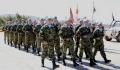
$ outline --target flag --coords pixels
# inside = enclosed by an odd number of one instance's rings
[[[74,19],[71,7],[70,10],[70,16],[68,22],[69,20],[72,24],[74,21]]]

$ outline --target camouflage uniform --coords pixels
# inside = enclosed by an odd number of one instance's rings
[[[35,44],[36,36],[34,32],[34,25],[32,25],[32,31],[30,33],[30,42],[32,47],[33,53],[36,53],[36,48],[37,48]]]
[[[14,40],[13,41],[14,47],[17,48],[18,35],[18,32],[16,31],[17,27],[17,24],[14,24],[12,28]]]
[[[4,43],[6,44],[7,32],[6,28],[7,26],[6,24],[2,29],[4,32]]]
[[[60,57],[62,53],[61,54],[60,41],[59,33],[60,27],[60,23],[56,23],[54,24],[55,26],[55,32],[56,30],[55,37],[55,41],[54,42],[55,46],[55,50],[57,54],[58,61],[62,60],[61,59]]]
[[[95,58],[97,51],[100,51],[100,53],[103,58],[106,64],[107,63],[111,62],[111,60],[108,60],[106,57],[106,55],[104,49],[104,42],[103,41],[104,31],[99,29],[96,29],[93,34],[94,34],[95,43],[94,44],[95,48],[94,53],[94,61],[96,61]]]
[[[41,24],[37,25],[36,24],[34,31],[36,35],[36,42],[37,50],[37,54],[40,55],[39,53],[41,50],[41,45],[40,34],[40,30],[42,26]]]
[[[67,49],[68,47],[70,52],[71,53],[71,57],[73,62],[73,65],[76,66],[78,65],[76,62],[74,50],[74,44],[73,35],[74,37],[73,27],[70,23],[69,25],[67,24],[62,26],[60,31],[59,34],[63,41],[62,44],[62,52],[63,64],[66,65],[65,60]]]
[[[87,53],[90,59],[90,66],[95,65],[95,61],[94,63],[93,58],[92,48],[91,41],[90,42],[91,35],[90,28],[86,27],[80,27],[78,31],[77,32],[78,35],[80,35],[80,50],[79,61],[82,62],[83,52],[83,51],[87,50]]]
[[[91,29],[91,30],[92,35],[94,31],[96,26],[95,24],[92,24]],[[94,44],[94,38],[92,36],[91,39],[90,39],[93,46],[92,47],[94,48],[93,42]]]
[[[12,47],[13,45],[14,37],[14,33],[12,29],[13,29],[13,25],[10,26],[9,37],[9,42]]]
[[[7,38],[6,36],[7,40],[7,44],[9,45],[9,39],[10,29],[10,25],[7,25],[6,28],[6,34]]]
[[[19,50],[20,49],[22,45],[23,41],[23,38],[24,34],[22,30],[23,26],[22,24],[19,24],[16,29],[18,33],[18,41],[17,42]]]
[[[55,41],[54,38],[55,40],[55,32],[56,34],[55,30],[55,26],[53,24],[49,23],[50,24],[47,24],[43,26],[42,27],[40,33],[41,38],[42,42],[42,46],[41,44],[42,50],[42,65],[44,68],[44,60],[48,55],[51,59],[53,64],[53,69],[57,67],[58,67],[60,66],[56,65],[55,60],[55,56],[54,49],[55,43],[54,45]]]
[[[76,34],[77,32],[77,31],[81,25],[80,25],[76,27],[75,30],[75,35],[76,33],[75,38],[75,42],[76,46],[75,49],[75,53],[76,57],[80,57],[76,54],[78,53],[79,44],[80,36]]]
[[[28,53],[29,51],[29,50],[31,43],[31,37],[30,39],[32,30],[32,25],[28,24],[27,24],[23,26],[24,36],[25,40],[24,38],[24,48]]]

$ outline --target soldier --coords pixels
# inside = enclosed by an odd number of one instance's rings
[[[4,42],[6,45],[7,40],[8,36],[7,38],[8,33],[7,29],[9,25],[8,24],[4,25],[5,26],[1,29],[4,31]]]
[[[17,48],[18,35],[18,32],[16,31],[17,27],[18,20],[16,20],[13,25],[12,27],[13,35],[14,33],[13,37],[14,37],[13,43],[15,48]]]
[[[57,19],[57,18],[56,16],[53,20],[54,25],[55,25],[56,32],[55,36],[56,34],[55,39],[55,44],[54,42],[55,46],[55,50],[57,54],[58,61],[62,60],[61,59],[60,57],[62,53],[61,52],[60,43],[60,39],[59,34],[60,26],[61,26]]]
[[[3,32],[4,30],[4,42],[6,45],[6,36],[7,38],[6,34],[7,30],[6,32],[6,26],[8,25],[4,25],[2,29]]]
[[[104,49],[104,44],[103,40],[104,34],[104,28],[101,23],[100,25],[99,23],[98,28],[95,29],[93,34],[94,34],[95,43],[94,44],[95,47],[94,52],[94,61],[96,61],[95,58],[97,51],[100,51],[100,53],[103,58],[106,64],[107,63],[111,62],[111,60],[108,60],[106,57],[106,55]]]
[[[73,27],[70,21],[67,21],[66,24],[65,24],[62,26],[60,31],[59,34],[62,39],[62,53],[63,65],[66,65],[65,59],[67,50],[68,47],[71,54],[71,58],[73,62],[73,66],[75,67],[79,65],[76,63],[76,60],[74,50],[74,42],[73,38],[74,34]]]
[[[55,56],[54,50],[55,46],[54,48],[55,44],[54,45],[55,41],[54,38],[55,40],[55,35],[56,31],[55,30],[55,26],[53,25],[53,21],[50,17],[50,20],[49,18],[46,25],[45,23],[44,27],[43,25],[40,32],[42,43],[41,45],[42,49],[42,58],[41,63],[42,61],[42,67],[44,67],[44,61],[47,56],[49,56],[51,59],[52,60],[53,68],[54,69],[59,67],[59,65],[56,65],[55,59],[56,61]]]
[[[36,41],[37,49],[37,53],[40,57],[40,53],[39,53],[41,50],[41,45],[40,34],[40,30],[41,28],[44,24],[44,19],[41,19],[39,24],[36,25],[34,31],[36,35]]]
[[[9,42],[11,46],[13,46],[14,36],[13,28],[13,24],[12,23],[9,27],[10,31],[9,29]]]
[[[24,34],[22,30],[24,22],[24,20],[23,18],[21,22],[19,22],[19,23],[16,29],[16,30],[18,33],[18,42],[17,40],[18,46],[19,51],[20,50],[23,42],[23,38]]]
[[[36,50],[37,48],[35,44],[36,36],[34,31],[35,27],[35,23],[36,24],[38,23],[35,21],[30,23],[32,23],[31,27],[32,25],[32,31],[30,33],[30,41],[32,48],[32,53],[35,54],[36,54]]]
[[[28,53],[29,51],[29,49],[31,45],[31,37],[30,39],[31,35],[31,32],[33,32],[32,28],[31,19],[30,21],[26,23],[23,27],[23,31],[25,35],[23,36],[25,36],[24,39],[25,37],[24,42],[24,48]]]
[[[78,54],[77,56],[79,45],[80,36],[79,35],[75,35],[75,44],[76,42],[75,53],[76,57],[80,58],[79,57]],[[79,28],[83,23],[83,20],[81,20],[79,25],[75,28],[75,34],[76,34]]]
[[[77,33],[80,37],[80,51],[79,60],[82,64],[83,51],[88,51],[86,52],[90,59],[90,66],[96,65],[94,61],[93,60],[92,46],[90,39],[91,37],[91,32],[89,26],[88,28],[88,23],[87,25],[85,24],[84,24],[78,29]],[[86,20],[86,22],[87,22],[87,21]]]
[[[93,34],[94,31],[96,26],[95,24],[92,24],[91,29],[91,33]],[[92,47],[94,48],[93,42],[94,44],[94,39],[92,35],[91,39],[91,42],[93,46]]]
[[[6,27],[6,34],[7,38],[6,36],[7,40],[7,44],[9,45],[9,39],[10,29],[11,21],[8,21]]]

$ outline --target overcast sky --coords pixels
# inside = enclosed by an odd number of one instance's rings
[[[93,0],[0,0],[0,15],[5,14],[13,14],[18,13],[28,15],[41,17],[50,16],[58,16],[59,18],[62,17],[60,18],[65,18],[66,16],[69,17],[69,8],[71,7],[73,11],[74,14],[75,12],[75,10],[78,3],[79,8],[78,6],[79,12],[79,17],[83,17],[85,16],[89,18],[90,19],[92,18],[93,4]],[[94,0],[94,4],[95,4],[96,11],[94,15],[94,20],[98,21],[102,21],[103,23],[110,24],[110,23],[112,20],[112,11],[113,13],[114,14],[116,19],[119,19],[120,17],[120,0]]]

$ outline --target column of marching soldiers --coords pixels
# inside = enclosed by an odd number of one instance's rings
[[[92,23],[88,21],[90,20],[82,20],[80,21],[78,26],[74,27],[72,23],[69,21],[64,22],[63,24],[59,22],[58,21],[56,16],[55,18],[51,18],[44,20],[45,19],[41,19],[39,23],[35,22],[34,23],[30,20],[23,20],[25,19],[13,21],[8,21],[6,25],[3,27],[4,35],[4,40],[5,44],[7,44],[11,46],[19,49],[19,50],[23,49],[27,52],[33,51],[31,53],[41,56],[41,64],[43,68],[44,66],[44,61],[46,57],[49,57],[52,62],[53,66],[53,69],[57,68],[60,66],[56,64],[56,61],[62,61],[64,66],[66,66],[66,64],[65,60],[67,59],[66,54],[67,56],[67,50],[69,50],[69,51],[68,55],[71,57],[71,61],[73,61],[73,65],[74,67],[79,66],[77,60],[82,64],[83,51],[84,53],[85,51],[86,59],[89,59],[90,62],[89,65],[92,66],[96,65],[96,61],[97,62],[95,58],[97,51],[100,51],[100,53],[106,64],[107,63],[111,62],[111,60],[108,60],[104,51],[104,44],[103,40],[104,34],[104,28],[101,23],[100,25],[90,24]]]

